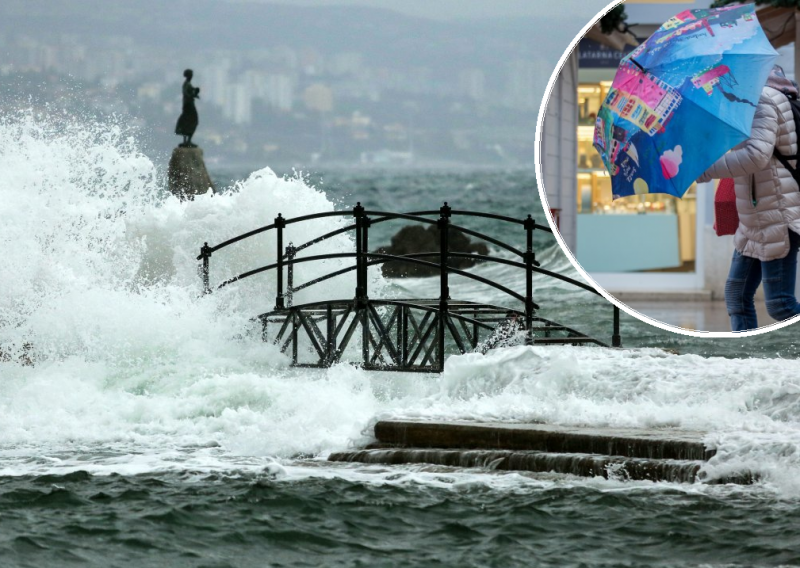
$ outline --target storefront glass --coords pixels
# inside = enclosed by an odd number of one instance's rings
[[[611,83],[607,81],[583,82],[578,87],[578,239],[587,243],[583,248],[594,252],[580,261],[587,267],[602,272],[626,271],[669,272],[694,272],[696,243],[695,227],[696,195],[694,185],[682,199],[662,194],[639,195],[612,200],[611,181],[599,155],[593,146],[594,122]],[[613,246],[619,247],[619,239],[624,238],[626,230],[640,230],[638,220],[625,220],[622,215],[657,215],[652,224],[655,232],[646,236],[654,239],[651,245],[637,254],[642,258],[627,258],[622,265],[616,257],[606,262],[598,252]],[[605,220],[584,217],[601,215],[615,216]],[[582,229],[593,234],[581,234]],[[608,71],[613,77],[613,70]]]

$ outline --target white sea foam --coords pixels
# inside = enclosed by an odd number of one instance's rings
[[[539,420],[559,424],[701,430],[718,453],[704,469],[712,478],[748,470],[762,474],[765,483],[788,495],[800,495],[800,389],[794,360],[733,360],[666,353],[656,349],[636,350],[532,346],[450,358],[442,376],[373,373],[342,364],[323,371],[291,370],[278,350],[247,334],[251,317],[273,306],[275,291],[268,278],[254,277],[203,298],[195,259],[204,240],[213,244],[271,222],[279,211],[286,217],[334,209],[325,195],[299,179],[281,179],[265,168],[224,193],[181,202],[164,192],[159,173],[123,129],[108,125],[62,122],[56,127],[24,114],[0,122],[0,205],[4,219],[0,231],[4,260],[0,265],[0,347],[8,361],[0,364],[0,476],[83,469],[100,474],[173,470],[260,471],[277,458],[284,477],[315,475],[389,481],[398,472],[375,473],[381,468],[305,465],[296,456],[321,456],[369,441],[370,424],[381,417],[521,421]],[[275,260],[273,235],[268,234],[215,253],[211,265],[212,283]],[[350,274],[302,293],[299,302],[323,296],[348,298],[355,284]],[[297,242],[340,227],[346,220],[328,217],[301,231],[290,226],[286,240]],[[297,268],[298,282],[352,262],[344,260]],[[340,236],[319,245],[313,253],[353,250],[349,237]],[[442,477],[409,467],[401,475],[416,483],[437,483]],[[531,476],[509,475],[491,484],[531,483]],[[470,483],[478,473],[453,474],[458,483]],[[375,275],[374,290],[387,286]],[[426,283],[408,283],[421,292]]]

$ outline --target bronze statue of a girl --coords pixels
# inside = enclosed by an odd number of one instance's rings
[[[180,147],[194,148],[197,145],[191,143],[191,139],[198,125],[198,115],[194,100],[199,97],[200,88],[196,88],[192,86],[191,81],[194,72],[190,69],[185,69],[184,74],[185,80],[183,84],[182,91],[183,97],[182,112],[177,122],[175,130],[175,134],[183,136],[184,140]]]

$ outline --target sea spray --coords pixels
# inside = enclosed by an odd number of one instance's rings
[[[0,232],[5,261],[0,264],[0,347],[10,360],[0,363],[0,456],[4,475],[74,471],[133,473],[171,471],[259,471],[278,458],[292,480],[296,475],[387,480],[397,475],[422,483],[440,484],[437,474],[372,473],[296,460],[298,456],[322,458],[330,452],[366,444],[376,418],[543,421],[559,424],[701,430],[718,453],[704,469],[710,479],[750,470],[788,495],[797,494],[791,481],[800,474],[800,406],[792,359],[729,359],[670,354],[657,349],[615,350],[592,348],[522,346],[449,358],[443,375],[428,376],[369,372],[344,364],[318,371],[293,369],[275,347],[261,342],[250,318],[273,307],[276,291],[269,277],[255,276],[203,297],[195,259],[203,242],[214,244],[271,222],[279,212],[287,217],[334,209],[329,197],[298,178],[283,179],[264,168],[220,193],[182,203],[165,192],[159,170],[138,150],[134,137],[113,125],[82,122],[51,124],[23,114],[0,124],[0,205],[5,216]],[[211,259],[211,285],[275,260],[275,236],[268,233],[217,252]],[[350,274],[297,294],[295,301],[352,298],[355,279]],[[290,225],[284,242],[296,244],[351,222],[348,218],[316,220],[309,231]],[[309,249],[309,254],[353,251],[353,242],[343,234]],[[353,262],[333,260],[323,267],[297,266],[298,283]],[[402,284],[422,298],[435,293],[435,287],[421,280]],[[454,280],[453,289],[460,299],[474,299],[482,291]],[[486,484],[531,484],[529,476],[509,476]],[[373,272],[375,296],[392,290]],[[483,474],[467,473],[455,477],[473,482]]]
[[[173,469],[188,459],[198,467],[251,468],[253,458],[277,457],[289,466],[295,456],[320,456],[370,442],[370,425],[378,418],[523,422],[541,421],[554,424],[700,431],[717,453],[702,470],[707,480],[749,472],[796,495],[792,481],[800,470],[800,442],[795,382],[790,362],[774,360],[743,361],[675,355],[655,350],[613,350],[534,345],[450,358],[442,377],[368,372],[343,364],[320,371],[292,370],[271,366],[254,351],[240,350],[241,364],[232,366],[233,352],[214,372],[197,365],[149,381],[145,373],[137,379],[116,377],[106,365],[70,359],[36,368],[17,366],[3,379],[0,428],[3,447],[34,446],[37,452],[57,454],[63,463],[45,468],[97,468],[102,471],[127,471],[129,452],[146,455],[148,467]],[[69,448],[97,454],[87,463],[77,463]],[[729,378],[743,363],[751,366],[748,381]],[[150,364],[146,373],[159,375],[158,365]],[[339,475],[322,469],[321,475]],[[131,459],[143,468],[142,459]]]
[[[0,233],[5,256],[0,275],[0,349],[4,359],[0,397],[3,444],[135,443],[146,446],[216,444],[230,434],[230,445],[248,454],[236,424],[247,433],[258,415],[270,416],[270,426],[290,415],[289,402],[281,407],[281,388],[298,393],[302,378],[289,382],[282,370],[288,361],[274,346],[261,342],[251,317],[273,308],[276,292],[272,279],[258,276],[203,297],[196,257],[202,242],[217,243],[271,222],[280,212],[286,218],[334,209],[325,194],[307,185],[301,177],[280,178],[267,168],[256,172],[219,195],[206,194],[184,203],[165,192],[157,169],[138,149],[133,139],[118,126],[84,121],[62,121],[55,125],[26,113],[0,123],[0,145],[4,167],[0,173],[0,202],[6,215]],[[212,259],[212,286],[247,270],[276,261],[274,231],[217,252]],[[328,297],[345,299],[352,296],[355,278],[347,275],[295,294],[296,302]],[[351,222],[346,218],[327,218],[287,228],[284,242],[298,244]],[[353,263],[336,259],[316,265],[299,265],[294,273],[300,283]],[[352,251],[352,240],[340,234],[309,249],[315,254]],[[277,443],[274,433],[261,451],[285,455],[309,450],[307,439],[294,446]],[[327,443],[317,430],[314,451],[322,451]],[[380,294],[382,279],[373,271],[372,288]],[[305,379],[313,384],[331,380],[310,374]],[[317,399],[324,408],[331,409],[331,397]],[[312,420],[307,407],[297,415]],[[337,415],[332,427],[338,429],[342,415]],[[345,383],[334,388],[351,391]]]
[[[203,242],[214,244],[271,222],[280,212],[285,217],[334,210],[324,193],[306,185],[301,178],[282,179],[268,169],[259,170],[221,195],[208,194],[184,203],[164,192],[157,170],[122,128],[107,124],[63,121],[56,126],[27,114],[0,123],[1,160],[0,191],[5,220],[0,229],[5,258],[0,268],[4,291],[0,298],[0,349],[19,356],[22,345],[31,345],[40,359],[80,354],[95,358],[113,358],[115,349],[153,336],[152,349],[164,350],[164,338],[197,336],[210,345],[243,332],[248,319],[271,308],[275,298],[274,279],[261,276],[201,301],[196,257]],[[274,231],[219,251],[211,261],[212,286],[252,268],[273,262],[276,256]],[[321,219],[286,229],[285,242],[297,243],[345,225],[347,219]],[[294,270],[299,283],[350,263],[334,259],[316,266],[300,265]],[[339,235],[310,249],[315,254],[353,249],[348,235]],[[351,297],[353,285],[345,276],[326,283],[324,294],[342,298]],[[297,293],[297,302],[319,297],[320,286]]]

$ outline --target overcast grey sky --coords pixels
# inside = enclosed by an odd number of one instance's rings
[[[701,9],[708,8],[711,4],[713,0],[695,0],[690,3],[683,2],[679,3],[649,4],[639,4],[626,2],[626,11],[628,14],[630,23],[645,23],[652,24],[656,23],[660,24],[681,11],[688,9]]]
[[[571,15],[584,24],[610,4],[611,0],[238,0],[313,6],[328,5],[363,5],[389,9],[417,16],[439,19],[468,18],[558,16]],[[713,0],[683,0],[679,2],[625,2],[630,23],[660,23],[683,10],[691,8],[708,8]]]
[[[570,14],[587,22],[602,9],[609,4],[610,0],[559,0],[555,1],[545,0],[237,0],[241,1],[261,1],[273,3],[314,6],[327,5],[362,5],[389,9],[417,16],[440,19],[464,18],[508,17],[555,16]]]
[[[263,2],[310,6],[335,5],[362,5],[388,9],[416,16],[445,20],[459,18],[477,19],[495,17],[572,16],[581,27],[610,4],[611,0],[229,0],[244,2]],[[660,23],[679,12],[688,8],[707,8],[713,0],[683,0],[679,2],[650,3],[626,2],[626,9],[631,23]]]

